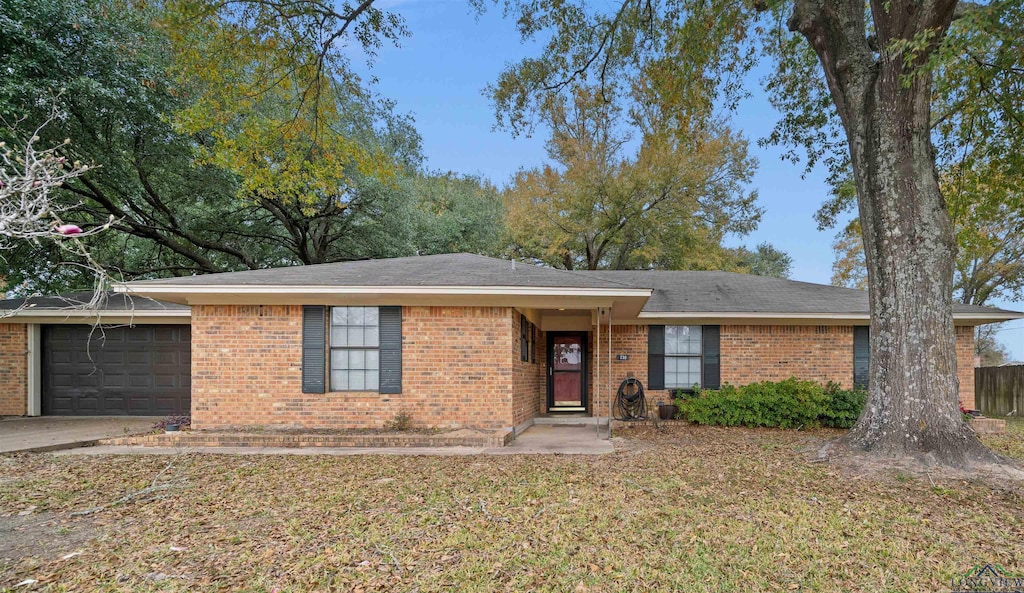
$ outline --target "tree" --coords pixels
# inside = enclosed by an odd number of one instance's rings
[[[792,268],[792,257],[768,243],[760,243],[754,252],[742,246],[736,250],[741,267],[746,269],[750,274],[762,276],[781,278],[788,278]]]
[[[1011,191],[1017,179],[1005,180],[997,174],[971,171],[943,174],[941,183],[956,237],[957,253],[954,269],[953,297],[956,302],[975,305],[984,305],[994,298],[1020,299],[1024,294],[1024,242],[1020,239],[1024,234],[1024,202]],[[833,284],[866,289],[866,271],[859,219],[855,219],[839,233],[833,246],[836,256],[833,266]]]
[[[551,97],[544,109],[544,117],[552,132],[546,151],[555,164],[519,172],[505,195],[508,231],[514,255],[566,269],[642,269],[654,267],[674,269],[702,269],[726,267],[731,255],[720,243],[727,233],[745,234],[755,227],[761,212],[755,205],[756,195],[742,188],[750,179],[754,163],[746,154],[746,143],[725,127],[696,129],[684,140],[652,132],[658,127],[652,122],[641,133],[643,139],[634,154],[629,151],[631,136],[622,129],[619,110],[593,89],[579,88],[571,98]]]
[[[69,136],[76,141],[64,149],[74,159],[98,165],[77,180],[53,191],[53,203],[71,220],[89,229],[115,218],[109,233],[89,238],[89,256],[119,279],[209,272],[414,254],[443,248],[487,251],[483,238],[501,235],[495,191],[476,179],[421,172],[420,139],[409,116],[394,113],[394,105],[344,80],[331,84],[319,101],[333,100],[330,116],[318,120],[330,128],[334,139],[375,158],[380,166],[368,168],[329,157],[295,161],[296,151],[310,144],[299,141],[280,153],[267,152],[263,162],[269,167],[305,162],[309,170],[261,184],[262,165],[221,163],[231,151],[218,142],[234,142],[235,137],[207,120],[202,130],[185,130],[196,123],[194,105],[210,99],[191,86],[178,84],[171,17],[158,5],[128,7],[117,0],[13,0],[0,5],[4,34],[0,41],[0,57],[8,69],[0,82],[0,117],[12,122],[13,134],[27,137],[50,110],[37,99],[63,87],[56,106],[61,116],[40,132],[43,143],[58,144]],[[86,255],[71,257],[52,242],[19,242],[7,252],[7,284],[22,293],[55,292],[92,286],[84,267],[54,268],[49,263],[67,258],[82,264]],[[253,107],[250,124],[279,117],[286,102],[272,92]],[[332,179],[340,185],[333,191],[313,188]],[[336,164],[345,170],[323,172]],[[200,52],[210,60],[212,47]]]
[[[991,325],[979,326],[975,329],[975,354],[980,360],[980,366],[998,366],[1008,362],[1010,354],[1006,347],[997,340],[998,324],[989,324]]]
[[[806,88],[807,71],[822,94],[790,93],[789,118],[782,123],[804,133],[803,137],[843,148],[852,174],[866,254],[872,322],[869,399],[863,415],[842,443],[853,450],[887,457],[930,459],[961,467],[996,460],[963,421],[957,406],[956,360],[951,298],[955,249],[953,229],[939,185],[931,134],[933,80],[941,58],[957,50],[958,37],[946,37],[956,10],[956,0],[872,0],[868,7],[853,0],[758,1],[751,6],[721,1],[668,0],[662,3],[623,0],[610,14],[578,3],[506,1],[504,7],[515,18],[524,37],[531,38],[543,31],[547,40],[542,58],[530,58],[508,68],[491,91],[502,121],[516,129],[546,96],[589,76],[600,82],[630,80],[634,105],[656,105],[686,123],[709,121],[716,101],[728,108],[742,92],[737,79],[759,54],[768,53],[780,58],[773,89]],[[986,15],[971,21],[976,32],[994,20],[1001,24],[1018,14],[1001,3],[977,9]],[[994,62],[1000,68],[1015,58],[1013,52]],[[765,45],[757,46],[755,39],[760,32]]]
[[[92,308],[98,304],[103,286],[107,277],[103,269],[90,256],[81,239],[107,230],[112,219],[105,225],[89,229],[65,222],[62,217],[66,209],[52,199],[52,194],[66,183],[84,174],[90,167],[77,161],[70,161],[65,154],[70,138],[56,147],[38,149],[39,133],[62,114],[53,110],[50,116],[24,140],[17,142],[17,131],[8,127],[0,136],[8,139],[0,142],[0,252],[9,252],[23,245],[47,245],[86,262],[80,268],[92,275],[94,282],[93,297],[83,306]],[[50,263],[51,269],[60,270],[59,259]],[[8,316],[16,310],[12,309],[5,312]],[[9,146],[13,138],[17,145]]]

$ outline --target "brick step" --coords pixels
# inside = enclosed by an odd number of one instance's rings
[[[975,417],[970,420],[969,424],[977,434],[1002,434],[1006,432],[1006,420],[1002,419],[982,417]]]
[[[360,448],[421,447],[503,447],[511,440],[511,431],[482,432],[478,431],[456,431],[452,433],[429,434],[425,433],[340,434],[308,434],[233,432],[182,431],[133,437],[121,437],[103,440],[100,444],[113,445],[139,445],[153,447],[244,447],[267,448],[334,447],[340,448],[353,447]]]

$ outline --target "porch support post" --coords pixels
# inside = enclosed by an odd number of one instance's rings
[[[612,401],[613,397],[612,392],[613,385],[612,384],[612,310],[609,305],[607,323],[608,327],[607,356],[607,393],[609,400],[608,438],[611,439],[612,435],[612,427],[611,423],[613,406]]]
[[[601,316],[601,310],[599,306],[595,311],[596,332],[594,357],[595,377],[591,406],[592,414],[595,414],[596,418],[595,422],[598,436],[600,435],[599,412],[599,396],[601,383],[600,362],[600,356],[601,334],[600,328]]]

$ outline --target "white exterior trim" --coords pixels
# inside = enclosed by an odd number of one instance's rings
[[[83,317],[87,318],[128,317],[142,318],[157,317],[191,317],[191,309],[149,310],[111,310],[79,309],[39,309],[28,307],[20,310],[6,317],[0,317],[0,321],[20,317],[69,319]]]
[[[527,287],[505,286],[490,287],[484,286],[316,286],[303,285],[283,286],[248,285],[158,285],[125,283],[113,285],[113,290],[117,293],[153,295],[168,294],[261,294],[284,295],[291,294],[314,295],[454,295],[565,296],[633,297],[650,297],[653,289],[618,288]]]
[[[26,363],[27,383],[27,397],[26,412],[27,416],[41,416],[41,383],[42,379],[41,370],[42,347],[41,340],[41,329],[39,324],[32,323],[27,325],[27,359]]]
[[[866,313],[815,313],[747,312],[641,312],[637,317],[641,319],[725,319],[748,320],[838,320],[861,321],[870,320],[870,315]],[[953,313],[954,320],[963,321],[981,321],[986,322],[1010,320],[1024,318],[1024,313],[994,311],[978,313]]]

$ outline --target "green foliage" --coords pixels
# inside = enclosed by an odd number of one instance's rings
[[[789,278],[793,261],[790,255],[765,242],[758,245],[756,250],[752,251],[743,246],[735,250],[739,260],[739,266],[745,271],[754,275],[779,278]]]
[[[715,269],[737,267],[731,254],[720,245],[727,233],[744,234],[755,228],[761,212],[755,203],[756,195],[744,187],[750,180],[755,162],[747,154],[747,142],[726,127],[690,130],[686,140],[647,133],[634,153],[626,147],[632,135],[623,129],[623,114],[615,104],[605,101],[598,89],[578,89],[571,99],[550,96],[542,114],[552,131],[547,152],[556,165],[520,171],[505,195],[508,231],[514,255],[569,269],[641,269],[653,267],[673,269]]]
[[[738,387],[727,385],[718,390],[700,390],[694,395],[678,394],[676,401],[681,417],[695,423],[709,425],[760,427],[801,428],[824,426],[849,428],[857,421],[866,400],[866,392],[859,390],[844,390],[832,383],[825,387],[812,381],[802,381],[792,377],[780,382],[765,381]]]
[[[227,162],[219,134],[239,138],[253,121],[217,131],[215,125],[192,126],[197,120],[184,121],[196,105],[209,103],[203,76],[182,82],[178,76],[182,63],[174,16],[162,4],[136,5],[117,0],[13,0],[0,3],[0,60],[6,67],[0,82],[0,116],[24,137],[47,116],[54,96],[61,117],[43,131],[42,143],[55,144],[72,137],[72,158],[98,167],[54,196],[60,204],[72,207],[68,219],[87,227],[114,215],[117,221],[112,231],[88,238],[91,255],[116,278],[139,278],[466,250],[493,254],[502,232],[501,207],[497,191],[478,178],[423,172],[420,140],[410,116],[394,112],[394,106],[348,80],[334,83],[322,91],[331,101],[331,133],[379,161],[380,169],[337,160],[342,154],[301,165],[302,175],[282,175],[271,183],[260,182],[261,172],[242,161]],[[21,294],[48,293],[91,287],[90,278],[73,266],[50,266],[62,256],[48,245],[23,242],[4,252],[6,285]],[[252,104],[251,118],[279,118],[284,103],[269,94]],[[332,175],[339,184],[335,191],[306,191]],[[287,167],[297,153],[283,144],[280,165]],[[272,164],[276,152],[264,153]]]
[[[861,415],[867,400],[867,391],[860,389],[843,389],[840,385],[830,381],[825,388],[826,395],[830,398],[820,418],[822,426],[847,429],[853,427]]]

